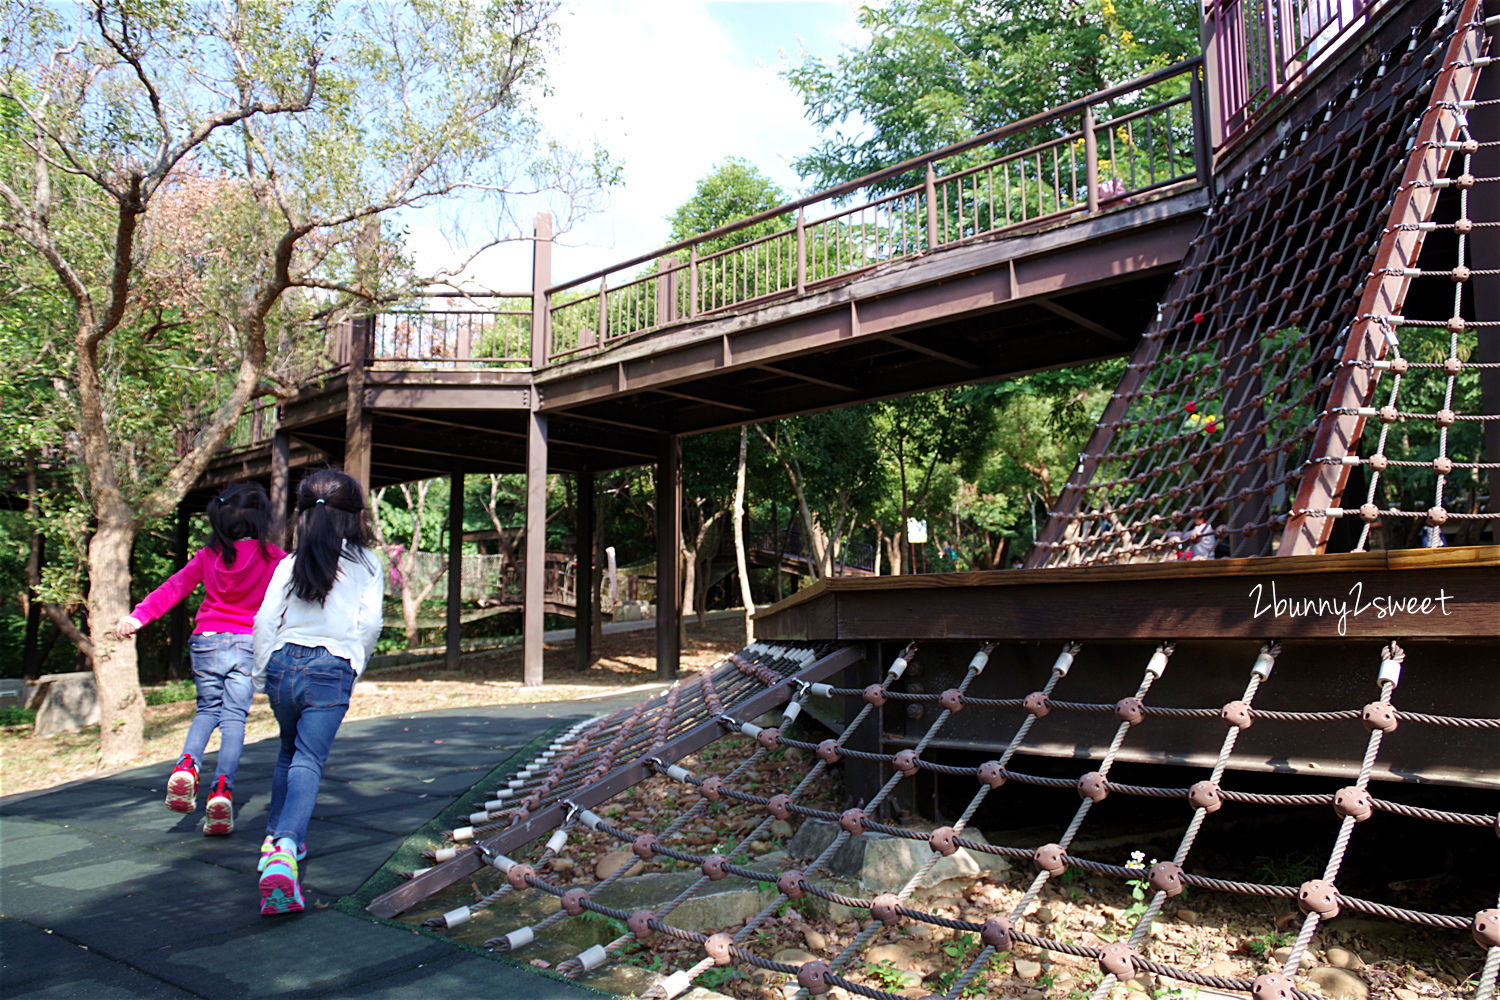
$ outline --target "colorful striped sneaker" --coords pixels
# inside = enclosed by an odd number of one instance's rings
[[[302,911],[305,906],[298,878],[297,863],[292,853],[284,850],[273,852],[259,880],[262,915],[278,915]]]
[[[213,792],[207,801],[203,826],[203,834],[211,836],[223,836],[232,833],[234,828],[232,790],[227,787],[227,778],[223,775],[218,775]]]
[[[257,871],[264,872],[271,858],[276,851],[275,839],[269,833],[264,839],[261,845]],[[300,862],[305,859],[307,852],[306,843],[299,843],[295,856],[295,861]]]
[[[198,779],[198,768],[191,755],[184,754],[168,778],[165,801],[166,807],[175,812],[189,813],[195,810]]]

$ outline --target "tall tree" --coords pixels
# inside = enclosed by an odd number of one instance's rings
[[[865,48],[850,50],[831,61],[808,55],[784,74],[803,99],[806,116],[823,134],[819,142],[795,163],[799,173],[829,187],[1032,115],[1198,53],[1198,0],[893,0],[890,4],[861,6],[858,20],[871,37]]]
[[[371,249],[387,214],[462,189],[494,193],[601,179],[599,170],[567,175],[557,160],[537,156],[538,134],[527,103],[537,84],[553,7],[531,0],[471,4],[289,3],[273,0],[202,3],[99,0],[69,8],[33,1],[8,5],[0,29],[0,105],[6,130],[0,164],[0,257],[25,254],[47,278],[31,295],[57,303],[66,319],[47,340],[53,367],[47,384],[93,525],[86,552],[88,636],[80,644],[92,658],[102,707],[101,756],[107,766],[129,761],[141,746],[144,715],[133,644],[114,641],[108,630],[129,609],[131,545],[142,524],[170,513],[228,439],[252,398],[292,392],[296,370],[276,366],[301,351],[314,320],[389,294],[392,259]]]
[[[745,158],[731,156],[715,166],[711,172],[698,181],[693,195],[668,216],[674,242],[774,209],[787,201],[786,193],[773,181]],[[789,217],[774,217],[751,227],[707,241],[699,250],[704,254],[752,240],[787,227],[791,221]]]

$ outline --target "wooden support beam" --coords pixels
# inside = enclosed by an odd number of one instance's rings
[[[720,398],[708,397],[685,392],[678,389],[655,389],[656,393],[670,398],[679,399],[695,403],[753,415],[757,411],[752,407],[726,401]]]
[[[288,517],[291,506],[290,473],[290,434],[279,427],[274,433],[271,444],[271,466],[269,499],[271,511],[270,540],[284,549],[290,549],[290,534]]]
[[[795,379],[837,391],[854,394],[859,391],[856,387],[799,371],[785,366],[766,363],[760,363],[753,367],[778,375]]]
[[[597,612],[597,605],[593,598],[593,575],[595,483],[593,472],[586,469],[578,472],[576,482],[577,496],[575,534],[576,559],[574,636],[575,666],[578,671],[587,671],[593,664],[592,631],[593,619]]]
[[[464,475],[462,471],[455,470],[450,477],[448,524],[449,539],[445,642],[446,648],[445,666],[454,672],[460,667],[461,651],[461,614],[463,518]]]
[[[682,524],[682,492],[680,440],[674,435],[662,435],[656,467],[656,522],[657,544],[656,642],[657,676],[662,680],[676,679],[680,660]]]
[[[528,416],[529,436],[528,440],[524,555],[523,666],[523,687],[539,686],[543,681],[543,655],[545,560],[548,452],[547,417],[534,411]]]
[[[950,354],[919,343],[901,336],[889,334],[883,336],[882,339],[906,349],[917,352],[970,371],[979,371],[981,366],[973,361]]]
[[[1125,343],[1128,339],[1118,332],[1094,321],[1049,299],[1040,298],[1034,303],[1051,313],[1069,321],[1074,324],[1117,342]]]
[[[365,375],[373,318],[366,317],[354,320],[349,325],[349,368],[346,386],[346,409],[344,453],[344,471],[359,483],[363,491],[368,495],[371,473],[371,453],[373,442],[373,427],[370,415],[365,408]]]

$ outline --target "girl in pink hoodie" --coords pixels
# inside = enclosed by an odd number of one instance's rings
[[[207,804],[203,832],[208,835],[227,835],[233,831],[233,785],[243,745],[246,718],[253,696],[252,639],[255,614],[263,600],[271,574],[286,552],[265,541],[271,510],[265,489],[255,482],[230,485],[207,506],[211,535],[208,544],[118,623],[115,635],[122,640],[167,612],[202,583],[206,593],[198,611],[190,644],[191,663],[197,692],[196,713],[185,740],[182,756],[167,780],[166,806],[176,812],[192,812],[196,805],[199,765],[213,729],[220,729],[217,776]]]

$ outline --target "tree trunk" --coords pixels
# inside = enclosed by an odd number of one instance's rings
[[[684,562],[682,585],[682,612],[678,617],[680,641],[685,644],[688,614],[693,608],[696,579],[697,557],[696,548],[688,548],[684,546],[683,558]]]
[[[741,430],[733,509],[733,526],[736,554],[736,561],[743,606],[745,610],[745,641],[747,645],[754,642],[754,630],[751,617],[756,612],[748,576],[748,563],[744,535],[744,516],[746,485],[748,426],[742,426]]]
[[[904,575],[905,570],[902,552],[901,541],[904,536],[904,528],[886,538],[887,552],[892,576]]]
[[[824,560],[817,527],[805,496],[800,465],[795,465],[786,457],[773,439],[757,426],[759,432],[784,470],[792,487],[802,521],[807,552],[803,553],[811,574],[816,580],[824,577],[823,567]]]
[[[135,642],[114,640],[112,633],[116,622],[131,611],[129,559],[137,529],[133,516],[112,506],[100,510],[98,526],[88,545],[89,592],[88,597],[89,629],[100,712],[100,764],[107,769],[126,765],[140,755],[143,743],[145,703],[140,690]]]

